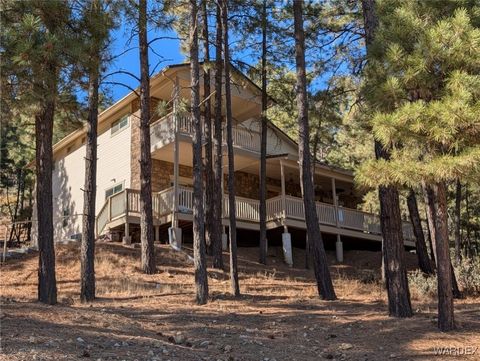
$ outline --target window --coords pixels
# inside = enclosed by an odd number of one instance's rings
[[[125,115],[125,116],[116,121],[112,123],[111,128],[111,134],[112,136],[117,133],[124,129],[128,126],[128,115]]]
[[[121,183],[109,188],[105,191],[105,199],[106,199],[111,196],[122,191],[123,189],[123,183]]]

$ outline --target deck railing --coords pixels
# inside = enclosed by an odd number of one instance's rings
[[[316,202],[317,215],[320,223],[325,225],[336,226],[343,228],[377,235],[381,233],[379,216],[357,210],[340,207],[335,211],[335,205]],[[131,189],[127,189],[109,197],[97,216],[97,234],[101,234],[108,223],[124,215],[140,216],[140,191]],[[267,221],[287,219],[304,221],[305,215],[303,202],[301,198],[290,196],[278,196],[266,200]],[[242,197],[236,197],[236,219],[251,222],[259,222],[260,216],[260,204],[259,200]],[[173,212],[174,187],[171,187],[162,191],[153,194],[153,212],[155,217],[160,217]],[[193,188],[180,186],[178,192],[179,213],[191,213],[193,209]],[[403,228],[404,240],[415,240],[412,225],[408,222],[403,222]],[[228,219],[229,213],[228,195],[225,194],[223,200],[223,217]]]
[[[155,149],[166,145],[174,140],[174,133],[175,129],[174,120],[174,114],[171,113],[152,123],[150,127],[151,141],[152,148]],[[234,126],[232,129],[233,145],[236,147],[256,152],[260,152],[260,136],[259,132],[247,129],[248,128]],[[179,114],[178,119],[178,129],[180,133],[191,137],[193,133],[193,125],[191,118],[188,114]],[[226,145],[226,132],[224,128],[223,133],[223,141]]]

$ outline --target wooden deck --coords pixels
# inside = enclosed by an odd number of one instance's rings
[[[325,203],[316,202],[317,213],[322,232],[377,241],[381,241],[380,221],[378,216],[373,214]],[[127,189],[109,197],[97,216],[97,234],[100,235],[110,229],[126,223],[139,223],[140,217],[140,190]],[[306,229],[303,202],[301,198],[289,196],[277,196],[267,200],[267,228],[272,229],[285,226]],[[259,230],[259,200],[240,197],[236,197],[237,227],[243,229]],[[154,225],[161,225],[171,223],[174,207],[174,187],[153,194]],[[193,196],[193,189],[185,187],[179,187],[178,194],[178,206],[177,219],[192,222]],[[404,222],[403,229],[405,245],[414,247],[414,236],[412,227],[410,223]],[[228,226],[228,196],[224,195],[222,214],[222,222],[224,226]]]

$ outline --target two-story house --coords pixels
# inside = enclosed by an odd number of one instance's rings
[[[99,114],[98,137],[97,192],[96,199],[98,237],[108,233],[113,239],[128,242],[138,239],[140,218],[139,195],[140,180],[139,105],[137,93],[132,92]],[[153,208],[156,240],[165,240],[174,235],[179,240],[191,237],[192,219],[192,149],[191,142],[192,126],[189,115],[173,108],[170,113],[151,121],[151,143]],[[257,236],[252,240],[252,234],[259,231],[260,116],[261,112],[260,89],[238,70],[234,70],[232,85],[233,139],[235,154],[236,206],[239,245],[242,245],[242,230],[250,243],[259,241]],[[282,241],[300,244],[305,241],[305,227],[303,203],[301,198],[297,143],[271,123],[268,128],[267,151],[267,225],[269,243]],[[354,186],[352,172],[318,163],[314,175],[317,211],[322,233],[336,240],[337,250],[342,250],[342,238],[360,242],[381,242],[379,219],[377,215],[366,213],[356,209],[361,199]],[[86,129],[82,128],[70,134],[54,146],[53,195],[55,240],[81,238],[83,202],[84,166]],[[168,67],[151,79],[152,105],[164,100],[172,105],[177,98],[188,104],[190,96],[190,75],[189,64],[181,64]],[[224,195],[222,222],[225,230],[229,227],[226,185],[221,191]],[[404,223],[405,246],[414,246],[412,229],[410,223]],[[227,160],[225,155],[223,168],[227,171]]]

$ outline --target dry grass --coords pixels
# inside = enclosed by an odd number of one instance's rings
[[[432,354],[434,346],[479,346],[480,340],[479,299],[471,298],[456,302],[458,330],[447,335],[435,331],[436,304],[412,290],[412,299],[416,314],[412,319],[398,320],[386,317],[385,293],[377,278],[380,257],[378,253],[355,251],[345,253],[346,264],[338,265],[333,262],[333,255],[328,255],[339,301],[323,302],[318,297],[312,271],[301,268],[288,268],[282,263],[279,249],[270,249],[269,265],[265,267],[253,261],[257,259],[257,249],[239,249],[239,263],[242,297],[234,300],[229,294],[228,273],[209,268],[210,302],[204,306],[194,304],[193,267],[186,254],[175,252],[163,245],[157,249],[158,273],[152,276],[144,275],[139,271],[139,250],[115,244],[98,244],[96,258],[97,292],[99,299],[91,305],[81,304],[78,299],[80,265],[77,245],[58,246],[57,251],[57,271],[59,306],[47,306],[35,303],[37,255],[28,255],[26,259],[10,261],[1,268],[2,300],[1,322],[2,348],[0,359],[16,360],[45,359],[77,359],[88,354],[95,359],[156,360],[261,360],[265,358],[280,360],[317,360],[322,357],[349,360],[384,360],[389,358],[403,360],[441,360]],[[301,264],[305,254],[300,250],[294,250],[296,264]],[[171,342],[178,332],[187,340],[181,344]],[[409,253],[406,257],[412,266],[416,262]],[[478,359],[479,350],[476,355],[463,357],[472,360]],[[207,340],[210,345],[200,344]]]

